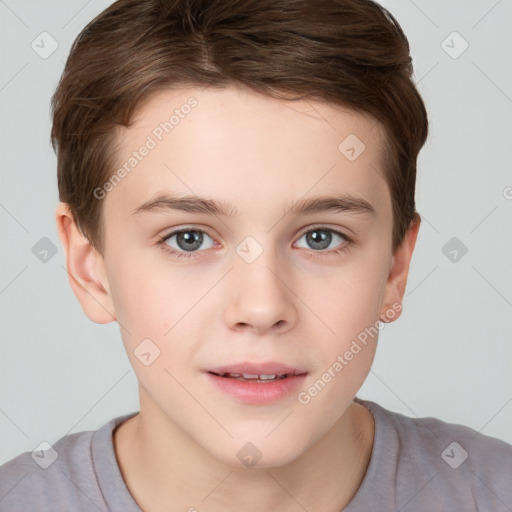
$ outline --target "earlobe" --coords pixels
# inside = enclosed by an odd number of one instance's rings
[[[95,249],[81,232],[76,224],[67,204],[60,202],[56,209],[56,220],[59,237],[65,254],[68,277],[72,290],[80,303],[84,312],[89,319],[97,323],[107,323],[117,320],[108,281],[103,257]]]
[[[402,308],[402,303],[408,276],[410,262],[416,242],[421,220],[420,215],[416,215],[411,224],[402,242],[393,255],[391,261],[391,265],[385,289],[380,318],[384,322],[390,322],[397,319],[400,315]]]

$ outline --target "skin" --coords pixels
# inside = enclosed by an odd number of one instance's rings
[[[392,212],[390,192],[381,175],[383,128],[373,118],[320,101],[287,102],[231,86],[223,90],[191,88],[160,92],[141,105],[130,128],[119,129],[116,157],[120,167],[163,120],[193,96],[199,103],[103,200],[104,252],[99,254],[77,228],[66,204],[58,204],[56,218],[72,287],[88,318],[97,323],[119,322],[123,342],[139,382],[140,414],[122,424],[113,434],[116,455],[127,486],[141,508],[147,512],[186,510],[214,511],[307,510],[338,511],[348,504],[361,484],[370,459],[375,427],[371,412],[352,401],[369,372],[375,354],[377,335],[307,404],[299,403],[296,392],[276,403],[264,405],[243,404],[218,391],[201,372],[206,368],[241,361],[279,361],[309,372],[299,392],[312,386],[363,331],[393,310],[392,320],[397,320],[419,226],[419,217],[411,226],[398,250],[391,252]],[[180,195],[192,194],[232,203],[240,213],[236,218],[165,210],[132,216],[132,210],[164,191]],[[304,198],[349,193],[365,199],[375,208],[375,215],[327,211],[299,216],[287,213],[287,205]],[[203,243],[189,260],[166,253],[158,239],[181,227],[203,230]],[[317,226],[351,236],[354,242],[337,255],[333,253],[348,242],[334,235],[328,248],[314,248],[305,233]],[[367,147],[355,161],[349,161],[337,148],[349,134],[355,134]],[[133,354],[137,346],[148,337],[160,349],[160,355],[147,367]],[[248,235],[254,238],[264,251],[253,263],[247,263],[235,250]],[[236,454],[250,440],[263,455],[254,468],[245,467]],[[183,253],[175,237],[166,244]]]

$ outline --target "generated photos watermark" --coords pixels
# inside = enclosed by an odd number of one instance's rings
[[[367,327],[357,335],[356,339],[352,340],[350,347],[342,354],[339,354],[336,359],[326,370],[319,379],[318,379],[306,390],[301,391],[297,397],[300,404],[305,405],[309,404],[313,398],[317,396],[355,357],[367,346],[368,342],[374,339],[378,334],[385,324],[378,319],[371,327]],[[402,304],[396,301],[386,312],[385,317],[386,321],[392,321],[402,309]]]
[[[96,187],[93,192],[94,197],[99,200],[104,199],[107,193],[114,189],[132,170],[136,168],[143,159],[171,132],[198,104],[197,98],[189,97],[186,103],[175,109],[173,113],[168,120],[158,124],[146,138],[144,143],[137,150],[133,151],[131,155],[101,187]]]

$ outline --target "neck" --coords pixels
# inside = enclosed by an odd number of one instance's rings
[[[204,450],[172,422],[152,420],[148,410],[143,409],[141,399],[141,413],[126,421],[114,432],[114,447],[123,478],[134,499],[145,512],[156,512],[174,510],[220,512],[243,510],[248,512],[275,509],[283,511],[321,510],[327,512],[339,512],[350,502],[361,484],[369,462],[373,445],[374,431],[373,415],[364,407],[353,401],[340,419],[327,434],[293,461],[280,467],[262,468],[245,468],[235,467],[218,460]]]

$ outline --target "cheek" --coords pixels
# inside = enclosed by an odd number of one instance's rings
[[[118,260],[119,264],[113,265],[110,281],[117,315],[119,320],[126,323],[129,331],[135,331],[142,336],[160,338],[166,333],[184,316],[194,303],[198,301],[204,288],[199,279],[191,270],[187,271],[169,267],[162,264],[162,258],[147,258],[135,254]]]
[[[150,265],[136,258],[130,259],[116,266],[111,278],[111,288],[122,339],[127,355],[141,385],[153,395],[161,393],[165,394],[163,390],[173,389],[173,381],[168,372],[174,375],[176,368],[182,369],[190,367],[190,361],[194,348],[191,343],[183,343],[183,337],[180,330],[183,325],[187,325],[187,312],[197,300],[192,292],[178,276],[178,271],[172,279],[156,265]]]
[[[193,355],[204,336],[201,331],[211,327],[211,323],[200,320],[208,313],[209,297],[204,295],[218,282],[218,277],[214,272],[204,273],[200,272],[193,266],[167,266],[162,258],[143,258],[134,254],[130,257],[118,260],[119,264],[113,265],[109,277],[118,321],[124,345],[134,367],[141,365],[135,359],[138,347],[143,341],[148,339],[157,346],[159,357],[151,364],[152,368],[161,367],[180,372],[189,365]]]
[[[371,276],[366,272],[357,273],[350,271],[348,276],[339,275],[337,279],[333,280],[326,293],[318,296],[318,307],[323,321],[329,328],[322,328],[323,335],[317,335],[315,339],[316,346],[311,348],[312,357],[315,361],[313,373],[306,386],[298,397],[298,401],[312,416],[317,415],[323,416],[326,421],[334,421],[351,401],[367,377],[374,359],[381,325],[378,321],[380,311],[379,291],[382,287],[377,275]]]
[[[316,346],[313,350],[316,356],[315,377],[318,382],[318,389],[328,388],[316,402],[318,406],[330,408],[339,406],[346,399],[351,399],[366,377],[371,367],[381,326],[378,321],[382,299],[387,278],[387,263],[377,249],[370,248],[347,261],[346,265],[338,268],[323,279],[323,285],[318,281],[313,289],[310,281],[303,291],[312,301],[311,309],[315,311],[323,322],[318,326],[322,333],[316,337]]]
[[[324,321],[336,335],[326,330],[331,337],[340,336],[344,339],[355,336],[364,328],[374,324],[379,317],[382,300],[387,279],[386,262],[378,258],[373,258],[371,254],[366,254],[352,260],[325,278],[321,287],[314,293],[313,300],[317,303],[316,310]],[[311,296],[312,291],[310,281],[307,286],[309,291],[303,291]],[[322,283],[318,282],[317,287]]]

